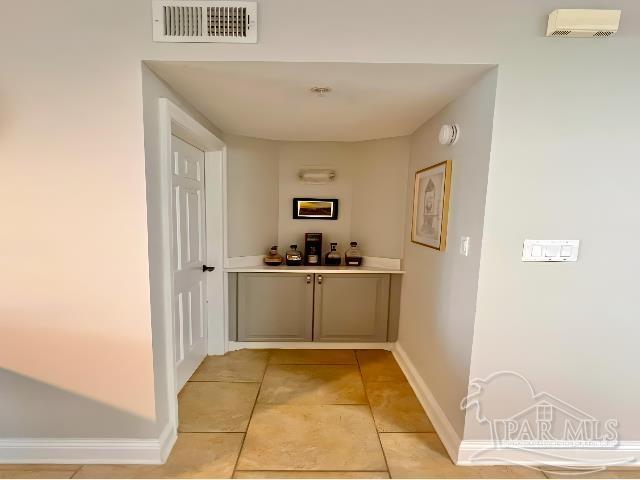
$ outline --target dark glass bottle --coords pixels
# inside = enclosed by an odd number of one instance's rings
[[[330,252],[327,253],[325,257],[325,265],[335,266],[339,266],[342,260],[341,255],[337,252],[336,248],[338,244],[334,242],[330,244]]]

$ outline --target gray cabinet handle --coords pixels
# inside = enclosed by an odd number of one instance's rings
[[[318,275],[318,284],[321,285],[323,280],[323,276],[322,275]]]
[[[311,283],[311,275],[307,275],[306,278],[306,283],[309,284]]]

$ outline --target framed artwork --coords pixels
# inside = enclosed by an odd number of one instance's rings
[[[447,227],[451,178],[451,159],[415,172],[415,176],[411,241],[418,244],[442,251],[446,246]]]
[[[325,199],[303,198],[293,198],[293,219],[313,219],[336,220],[338,217],[338,199]]]

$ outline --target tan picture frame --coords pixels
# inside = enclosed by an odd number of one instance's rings
[[[411,237],[411,242],[440,251],[444,251],[446,247],[451,182],[452,160],[447,160],[417,171],[415,174]]]

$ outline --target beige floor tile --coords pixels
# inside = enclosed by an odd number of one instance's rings
[[[60,479],[71,478],[77,472],[81,465],[51,464],[0,464],[0,479],[53,479]]]
[[[258,479],[262,478],[267,479],[282,479],[286,478],[303,479],[337,479],[341,478],[364,479],[389,479],[388,472],[370,472],[328,471],[236,471],[233,478],[237,478]]]
[[[635,469],[608,469],[606,473],[614,475],[614,478],[625,479],[640,479],[640,469],[636,467]]]
[[[59,470],[77,470],[83,465],[79,464],[6,464],[0,463],[0,471],[6,471],[10,470],[14,471],[25,470],[44,469],[52,471]]]
[[[30,470],[0,470],[0,479],[68,479],[72,478],[76,470],[57,470],[35,469]]]
[[[580,473],[578,470],[564,470],[546,471],[544,472],[547,478],[582,479],[640,479],[640,469],[610,470],[609,469],[590,473]]]
[[[322,364],[326,365],[335,364],[357,364],[355,354],[353,350],[318,349],[273,349],[269,361],[270,364]]]
[[[0,479],[68,479],[72,478],[76,470],[57,470],[35,469],[30,470],[0,470]]]
[[[397,363],[391,352],[383,350],[357,350],[356,353],[364,381],[366,382],[397,381],[406,381],[404,375]]]
[[[524,467],[501,466],[473,467],[458,467],[452,463],[439,439],[435,433],[381,433],[380,438],[392,478],[544,478],[542,472]]]
[[[386,466],[369,407],[364,405],[277,405],[257,404],[248,430],[238,464],[237,470],[315,470],[386,471]]]
[[[265,350],[250,350],[246,349],[237,351],[229,352],[221,356],[210,356],[206,358],[190,379],[190,381],[216,381],[239,382],[260,382],[262,378],[269,356],[269,351]]]
[[[181,433],[165,465],[84,465],[74,478],[231,478],[241,446],[244,434],[240,433]]]
[[[179,428],[181,432],[245,432],[247,427],[260,385],[259,383],[198,382],[188,382],[178,396],[179,404]]]
[[[410,385],[406,382],[367,382],[365,387],[369,402],[371,406],[377,429],[381,432],[434,432],[434,428],[429,420]]]
[[[257,403],[282,404],[367,404],[362,379],[357,365],[269,365],[266,371]]]

